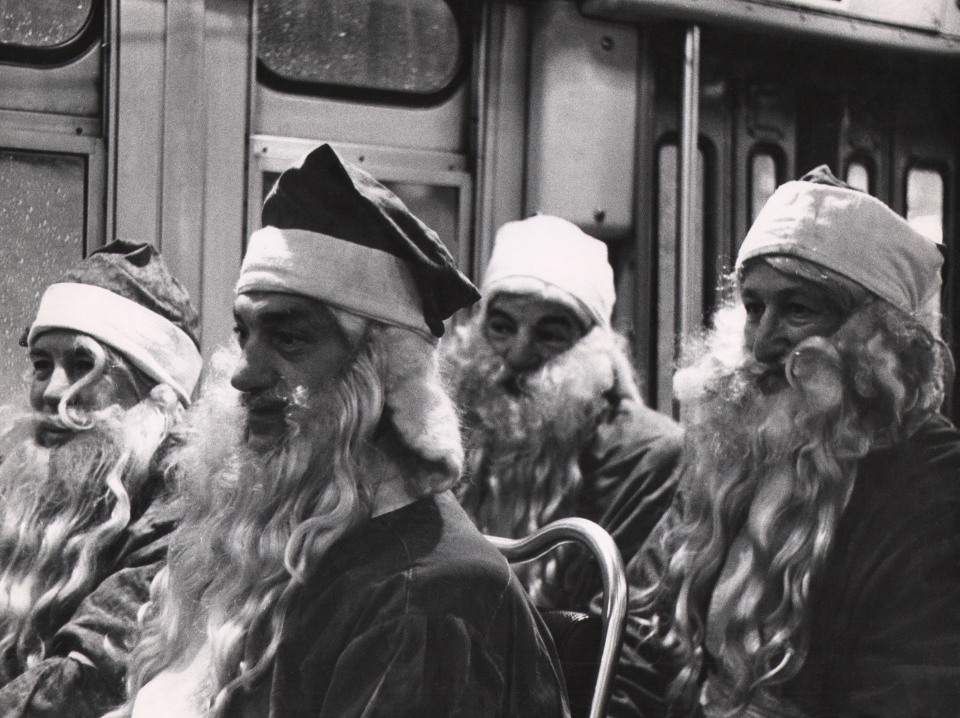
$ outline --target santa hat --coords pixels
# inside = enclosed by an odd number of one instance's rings
[[[84,333],[113,348],[151,379],[171,386],[183,404],[187,405],[200,373],[202,362],[197,334],[199,318],[184,287],[170,273],[160,254],[153,246],[117,240],[99,249],[46,289],[28,335],[30,346],[44,331],[63,330]]]
[[[263,229],[254,232],[249,241],[236,290],[238,294],[257,291],[299,293],[360,316],[408,329],[432,340],[444,333],[443,321],[459,309],[474,303],[480,296],[471,282],[458,270],[451,255],[435,233],[409,211],[400,199],[366,172],[343,162],[329,145],[323,145],[308,154],[299,165],[284,171],[265,201],[262,212]]]
[[[376,335],[386,354],[384,387],[386,414],[407,446],[430,463],[440,467],[448,482],[457,477],[462,460],[458,421],[450,399],[440,390],[435,344],[444,331],[443,320],[480,298],[476,288],[458,269],[437,234],[417,219],[393,193],[361,169],[344,163],[330,146],[324,144],[307,155],[300,164],[284,172],[265,201],[261,215],[264,227],[251,235],[236,289],[238,294],[261,291],[301,294],[328,304],[346,334],[355,340],[365,326],[356,317],[376,320],[389,326]]]
[[[609,326],[615,298],[613,271],[608,261],[608,251],[605,243],[586,234],[575,225],[559,217],[544,215],[537,215],[527,219],[507,223],[496,233],[494,250],[485,273],[482,290],[488,303],[498,293],[532,294],[563,305],[572,310],[588,328],[595,325]]]
[[[777,189],[762,209],[741,245],[736,263],[738,277],[748,260],[767,255],[784,255],[797,257],[830,269],[848,278],[907,313],[913,315],[938,332],[941,279],[943,256],[937,244],[913,229],[907,221],[876,198],[848,186],[832,175],[826,166],[821,166],[797,181],[788,182]]]

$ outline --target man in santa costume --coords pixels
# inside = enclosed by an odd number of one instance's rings
[[[236,289],[235,314],[239,356],[227,357],[190,414],[191,437],[177,459],[186,516],[172,541],[167,571],[156,581],[143,638],[133,660],[130,710],[133,716],[337,716],[561,716],[569,714],[555,651],[531,603],[499,552],[476,530],[450,491],[460,476],[463,457],[455,408],[440,384],[435,357],[444,319],[477,299],[476,289],[458,270],[440,240],[387,189],[324,145],[282,175],[263,205],[263,228],[251,236]]]
[[[676,393],[684,403],[689,468],[675,504],[629,567],[632,588],[630,624],[610,713],[618,718],[673,714],[716,716],[956,716],[960,695],[960,434],[939,411],[953,376],[953,359],[940,337],[941,250],[880,201],[847,186],[823,167],[778,189],[764,207],[740,247],[728,302],[717,311],[712,332],[692,352],[675,378]]]
[[[95,252],[46,289],[24,341],[33,367],[29,412],[8,408],[0,443],[0,716],[98,716],[123,700],[127,655],[137,639],[137,610],[147,598],[150,582],[162,564],[166,537],[176,522],[162,465],[178,421],[189,401],[202,366],[197,337],[198,317],[184,288],[172,277],[158,252],[150,245],[116,241]]]
[[[484,533],[515,538],[525,536],[553,520],[577,515],[597,522],[612,535],[626,560],[636,551],[669,504],[677,479],[681,432],[675,421],[643,405],[624,339],[610,327],[615,296],[613,272],[607,258],[607,246],[560,217],[539,215],[504,225],[497,233],[494,249],[482,283],[483,302],[478,313],[442,348],[443,369],[464,420],[466,453],[466,480],[459,492],[461,503]],[[599,574],[584,549],[571,545],[518,569],[539,606],[583,611],[600,586]]]

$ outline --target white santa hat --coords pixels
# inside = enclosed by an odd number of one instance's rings
[[[608,251],[605,243],[586,234],[571,222],[555,216],[537,215],[527,219],[506,223],[497,233],[493,252],[481,288],[487,302],[499,293],[533,294],[561,304],[574,311],[587,328],[595,325],[609,326],[615,299],[613,271],[608,261]]]
[[[161,255],[152,245],[118,240],[103,246],[46,289],[28,335],[28,345],[45,332],[63,330],[84,333],[113,348],[151,379],[170,386],[184,405],[188,405],[202,367],[198,336],[199,318],[184,287],[169,271]]]
[[[738,277],[748,260],[767,255],[784,255],[797,257],[830,269],[850,279],[886,301],[913,316],[938,333],[942,255],[936,243],[916,231],[907,221],[876,198],[844,185],[830,174],[826,167],[819,167],[799,181],[789,182],[779,187],[764,206],[740,247],[736,262]]]

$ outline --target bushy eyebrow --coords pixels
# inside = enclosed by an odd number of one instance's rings
[[[92,358],[92,354],[89,349],[81,344],[69,346],[63,350],[63,354],[67,357],[72,359],[77,356],[82,356],[88,358]],[[29,349],[29,357],[47,357],[52,356],[53,352],[51,350],[40,347],[33,347]]]
[[[259,313],[255,317],[256,322],[269,328],[299,326],[308,329],[321,329],[335,320],[319,313],[299,308],[282,308],[284,309],[269,310]],[[248,324],[235,310],[234,319],[239,326]]]
[[[563,332],[574,331],[578,329],[577,325],[567,316],[553,316],[543,317],[535,323],[536,330],[559,331]]]
[[[496,318],[505,319],[512,322],[516,321],[513,316],[506,312],[501,309],[493,308],[489,308],[487,311],[487,319]]]

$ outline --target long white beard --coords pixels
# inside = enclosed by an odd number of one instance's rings
[[[735,345],[743,346],[743,321],[719,325],[697,359],[677,375],[681,398],[688,402],[686,460],[689,471],[684,515],[659,548],[666,573],[643,593],[669,617],[662,639],[677,650],[685,666],[675,684],[678,694],[695,694],[703,666],[705,645],[717,660],[717,690],[727,695],[728,709],[744,708],[748,699],[763,700],[768,688],[794,676],[806,660],[809,596],[828,554],[855,481],[858,461],[870,451],[904,439],[935,412],[943,397],[943,360],[933,338],[923,328],[881,301],[863,306],[831,338],[811,337],[792,349],[781,380],[766,383],[764,369],[743,352],[726,351]]]
[[[0,548],[0,652],[4,660],[2,671],[9,676],[44,657],[48,640],[91,589],[103,579],[104,555],[115,548],[137,504],[158,487],[148,484],[150,461],[167,430],[167,418],[147,401],[140,408],[124,412],[118,406],[89,417],[90,428],[76,432],[66,443],[50,448],[39,445],[35,437],[37,422],[49,422],[49,417],[31,413],[14,417],[0,439]]]
[[[639,395],[632,377],[632,370],[619,338],[609,330],[596,328],[567,351],[550,360],[536,372],[514,376],[485,340],[479,322],[460,330],[449,346],[443,348],[444,371],[462,415],[467,456],[465,481],[457,488],[459,501],[483,533],[511,537],[527,536],[551,521],[575,514],[583,483],[580,459],[593,439],[598,425],[611,415],[618,401],[626,397],[637,400]],[[546,606],[565,601],[558,567],[566,562],[566,548],[542,560],[516,567],[518,575],[535,600]]]
[[[166,569],[153,586],[145,636],[134,659],[133,687],[137,687],[202,650],[210,652],[210,673],[205,690],[212,692],[215,713],[223,708],[232,692],[255,681],[271,664],[280,638],[287,602],[333,542],[370,512],[369,496],[357,476],[356,465],[367,444],[360,438],[369,436],[382,412],[382,388],[366,362],[355,362],[327,386],[312,395],[296,387],[286,392],[288,429],[275,449],[257,452],[245,442],[245,412],[238,393],[229,384],[231,355],[216,356],[202,395],[188,413],[184,444],[170,456],[171,473],[178,477],[185,516],[172,540]]]

